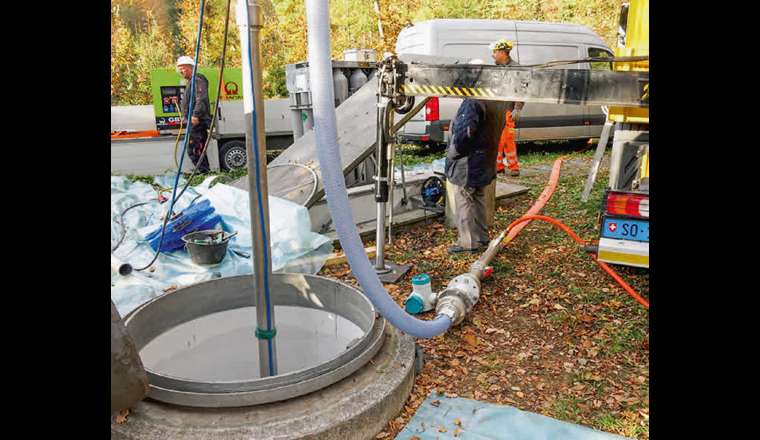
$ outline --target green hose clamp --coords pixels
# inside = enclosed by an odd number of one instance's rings
[[[271,331],[267,331],[257,327],[255,331],[255,335],[258,339],[269,340],[273,339],[276,335],[277,331],[276,328],[272,329]]]

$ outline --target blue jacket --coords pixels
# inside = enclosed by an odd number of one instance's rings
[[[479,187],[487,185],[496,178],[496,156],[498,152],[498,139],[488,133],[494,129],[489,122],[498,122],[498,113],[493,113],[486,102],[472,99],[465,99],[459,107],[451,124],[451,135],[449,139],[445,164],[445,172],[447,179],[458,186]]]

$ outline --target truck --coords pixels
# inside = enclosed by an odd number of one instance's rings
[[[608,117],[610,122],[614,123],[614,134],[611,154],[609,184],[605,189],[600,208],[600,236],[597,254],[599,260],[609,263],[649,268],[649,107],[641,107],[610,106]],[[642,60],[636,61],[613,62],[613,70],[621,72],[649,72],[649,0],[641,0],[623,4],[621,8],[618,46],[615,51],[615,56]],[[649,83],[640,85],[641,102],[649,103]]]
[[[219,68],[198,68],[198,72],[204,75],[209,81],[209,101],[213,113],[216,100],[220,100],[209,145],[209,163],[212,169],[227,171],[241,169],[247,166],[243,120],[243,111],[242,68],[224,68],[220,96],[217,96],[219,77]],[[156,128],[161,132],[175,133],[181,128],[185,128],[179,108],[187,81],[174,69],[152,69],[150,73],[155,121]],[[268,99],[264,101],[265,125],[267,149],[282,149],[291,144],[293,139],[293,130],[290,123],[288,99]]]

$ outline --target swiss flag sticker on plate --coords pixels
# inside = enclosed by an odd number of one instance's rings
[[[615,232],[615,231],[617,228],[617,223],[611,222],[608,225],[608,230],[609,228],[610,232]]]

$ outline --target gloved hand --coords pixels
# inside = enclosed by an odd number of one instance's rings
[[[513,109],[511,113],[511,118],[513,122],[517,122],[519,120],[521,112],[522,109]]]

